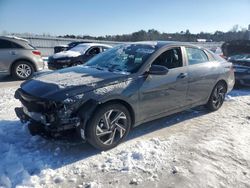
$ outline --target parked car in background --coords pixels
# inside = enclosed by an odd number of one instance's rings
[[[79,44],[69,50],[60,52],[53,55],[48,58],[48,68],[52,70],[64,68],[78,65],[83,64],[96,55],[108,49],[112,48],[112,46],[107,45],[103,44],[93,43],[82,43],[84,44]]]
[[[41,52],[31,45],[29,43],[27,40],[21,38],[10,36],[0,36],[0,74],[6,74],[11,75],[16,79],[24,80],[29,78],[32,77],[32,76],[34,72],[42,70],[44,68],[44,64],[43,60],[41,56]]]
[[[225,59],[228,58],[224,56],[221,48],[219,47],[217,47],[213,49],[210,49],[211,51],[223,58]]]
[[[246,86],[250,86],[250,53],[248,54],[246,54],[234,55],[228,58],[228,61],[233,63],[234,68],[235,72],[235,78],[237,87],[238,86],[242,85]]]
[[[102,150],[106,150],[114,147],[123,141],[128,134],[131,128],[143,123],[197,106],[204,105],[211,111],[217,110],[222,106],[226,93],[232,90],[234,83],[234,75],[232,64],[207,50],[187,43],[167,42],[140,42],[128,44],[124,44],[113,48],[89,60],[84,66],[77,66],[47,73],[22,84],[15,94],[15,98],[19,99],[23,105],[23,107],[15,109],[17,115],[23,122],[30,121],[29,127],[32,133],[37,134],[42,129],[51,134],[70,129],[76,129],[82,139],[86,140],[95,147]]]
[[[66,51],[69,50],[74,47],[78,45],[79,44],[87,43],[91,43],[92,42],[82,41],[75,41],[73,42],[72,42],[66,45],[59,45],[54,47],[54,53],[58,53],[62,51]]]
[[[223,52],[223,55],[226,57],[230,57],[236,55],[245,54],[249,54],[250,52],[250,40],[231,40],[233,41],[226,42],[223,44],[221,48]]]

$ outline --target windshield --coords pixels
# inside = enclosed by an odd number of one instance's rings
[[[103,53],[96,56],[90,60],[85,64],[87,66],[104,69],[108,69],[110,71],[117,71],[122,72],[133,73],[137,71],[141,66],[151,55],[153,53],[156,51],[156,46],[152,45],[140,44],[128,44],[124,45],[121,45],[108,50]]]
[[[85,54],[85,53],[90,46],[88,45],[80,44],[70,49],[70,51],[80,52],[81,54]]]
[[[250,62],[250,54],[239,54],[241,55],[236,55],[229,57],[229,60],[239,61],[243,61]]]

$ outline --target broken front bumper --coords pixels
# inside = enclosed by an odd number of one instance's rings
[[[25,110],[25,107],[21,107],[19,108],[15,108],[15,113],[22,123],[26,123],[28,122],[31,124],[36,124],[37,126],[41,126],[46,130],[50,132],[59,132],[67,130],[72,129],[80,125],[80,119],[76,117],[74,118],[63,119],[60,123],[58,122],[49,122],[46,120],[46,116],[35,112],[27,112],[29,111]]]
[[[17,90],[15,94],[15,98],[20,100],[23,106],[24,107],[15,108],[15,111],[17,116],[23,123],[28,122],[35,124],[38,124],[44,127],[47,131],[54,132],[58,132],[71,129],[76,127],[80,125],[80,119],[77,115],[73,116],[71,115],[73,114],[67,113],[69,109],[64,108],[64,106],[57,105],[51,102],[41,100],[41,99],[30,96],[22,91],[18,90]]]

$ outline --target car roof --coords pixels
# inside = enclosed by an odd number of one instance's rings
[[[78,46],[90,46],[88,47],[96,46],[100,46],[104,47],[113,48],[111,47],[113,46],[99,43],[82,43],[77,45]]]
[[[26,39],[14,36],[0,36],[0,39],[4,39],[13,41],[24,42],[28,42],[28,40],[26,40]]]
[[[159,48],[167,46],[188,46],[197,48],[201,48],[202,47],[191,44],[187,42],[171,41],[141,41],[137,42],[129,43],[131,44],[141,44],[155,46]]]

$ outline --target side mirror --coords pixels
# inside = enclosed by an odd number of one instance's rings
[[[151,65],[151,66],[148,73],[150,74],[157,75],[166,75],[167,74],[169,70],[164,66],[158,65]]]

